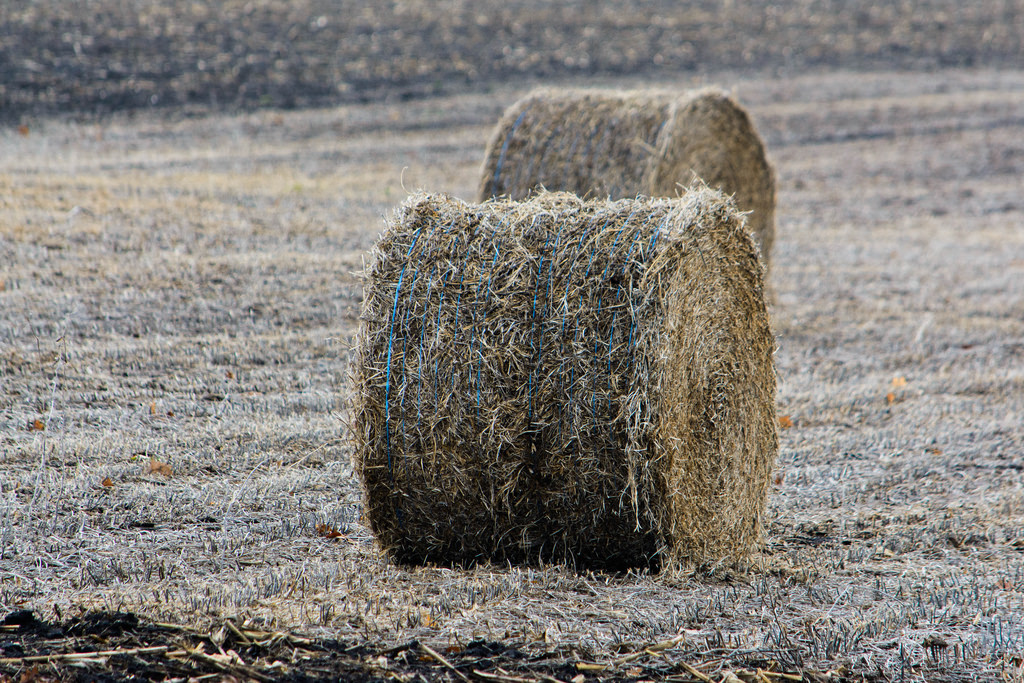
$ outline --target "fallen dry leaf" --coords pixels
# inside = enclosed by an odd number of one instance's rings
[[[35,683],[38,681],[49,680],[43,677],[40,677],[39,672],[39,665],[36,664],[22,672],[21,676],[18,678],[19,683]],[[0,679],[1,680],[12,680],[10,679]]]
[[[28,422],[28,429],[31,431],[41,431],[45,430],[45,425],[43,421],[37,418]]]
[[[902,388],[907,385],[907,379],[903,376],[897,376],[892,379],[892,387],[895,389]]]
[[[151,457],[149,463],[149,472],[163,475],[169,477],[173,475],[173,468],[168,464]]]
[[[333,527],[324,523],[318,523],[315,527],[316,532],[321,536],[330,540],[336,539],[344,536],[344,534]]]
[[[887,392],[886,397],[887,403],[892,404],[896,401],[896,394],[893,392]]]
[[[113,487],[114,483],[109,477],[105,477],[101,482],[102,486],[107,487]]]
[[[782,415],[778,417],[778,424],[780,428],[785,429],[793,427],[794,423],[792,419],[789,415]]]

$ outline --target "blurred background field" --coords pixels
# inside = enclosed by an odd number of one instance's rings
[[[963,680],[1019,677],[1024,651],[1024,350],[1024,85],[1021,2],[954,2],[598,3],[96,2],[13,2],[0,6],[0,535],[0,616],[27,608],[62,630],[67,649],[84,646],[72,628],[97,609],[187,626],[212,649],[228,621],[251,636],[219,638],[248,668],[224,659],[227,670],[284,679],[304,669],[338,675],[342,661],[372,675],[456,676],[442,664],[386,652],[413,639],[430,644],[465,674],[497,665],[467,645],[477,639],[518,648],[500,665],[524,678],[721,680],[771,667],[811,680]],[[364,525],[346,434],[349,352],[362,294],[359,271],[387,213],[415,188],[472,198],[488,134],[506,107],[541,82],[557,86],[724,87],[749,109],[778,173],[778,221],[771,273],[782,445],[770,500],[767,546],[754,566],[652,576],[578,573],[563,567],[397,568],[380,558]],[[259,629],[364,649],[278,666],[255,649]],[[175,674],[164,654],[132,655],[140,669]],[[52,636],[22,639],[24,655],[61,649]],[[128,664],[106,661],[62,674],[129,671]],[[0,659],[20,657],[10,642],[2,630]],[[0,662],[0,681],[26,667]]]
[[[864,0],[794,0],[748,3],[725,0],[626,2],[511,0],[507,2],[310,0],[229,0],[219,3],[178,0],[90,0],[83,4],[54,0],[8,0],[0,10],[3,117],[9,119],[33,112],[106,112],[132,108],[290,108],[486,91],[505,81],[597,77],[666,78],[733,71],[764,75],[787,75],[809,70],[933,70],[950,68],[1019,67],[1024,37],[1024,21],[1020,0],[896,2],[883,4]]]

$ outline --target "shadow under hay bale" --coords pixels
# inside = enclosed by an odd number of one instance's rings
[[[700,187],[673,199],[581,200],[567,193],[542,193],[524,202],[501,199],[473,206],[445,196],[415,195],[390,219],[367,270],[355,376],[355,461],[365,489],[367,518],[382,548],[401,563],[442,563],[566,561],[580,567],[615,569],[744,558],[758,543],[769,475],[776,455],[774,344],[763,296],[763,269],[741,216],[723,194]]]
[[[696,178],[733,196],[740,210],[750,213],[748,224],[768,268],[774,236],[775,180],[761,140],[743,107],[721,91],[706,89],[680,94],[654,91],[618,92],[594,91],[558,91],[541,88],[510,106],[492,134],[482,167],[479,200],[500,196],[522,199],[540,188],[596,198],[626,198],[638,196],[675,197]]]

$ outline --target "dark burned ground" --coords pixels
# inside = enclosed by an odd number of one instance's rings
[[[0,679],[300,680],[338,678],[562,681],[663,678],[693,682],[1021,679],[1024,662],[1024,345],[1024,73],[1020,72],[1021,2],[880,3],[796,0],[784,3],[614,3],[445,3],[443,16],[426,3],[227,2],[17,1],[0,3],[0,74],[4,116],[17,125],[0,129],[0,620]],[[345,435],[348,347],[359,318],[360,266],[385,214],[414,187],[471,197],[489,129],[527,84],[552,79],[555,84],[729,88],[748,107],[779,173],[778,226],[771,281],[783,431],[763,553],[752,566],[646,575],[591,574],[564,567],[407,568],[385,562],[364,525]]]
[[[958,0],[888,3],[871,0],[789,0],[772,3],[697,1],[616,2],[517,0],[502,2],[356,2],[348,0],[230,0],[216,3],[181,0],[91,0],[87,3],[56,0],[6,0],[0,8],[0,117],[9,121],[49,112],[98,113],[127,108],[209,108],[294,107],[454,93],[485,89],[506,80],[628,75],[654,78],[727,69],[791,73],[809,68],[886,69],[1014,66],[1020,63],[1024,30],[1024,2],[1016,0],[965,3]]]
[[[289,633],[255,630],[226,621],[206,634],[188,626],[146,622],[131,613],[93,612],[55,624],[39,620],[30,610],[11,613],[0,624],[0,681],[42,682],[55,677],[65,681],[198,680],[276,681],[297,683],[323,681],[415,680],[470,676],[485,680],[488,673],[496,680],[527,676],[569,679],[578,674],[580,662],[551,653],[532,657],[514,648],[497,642],[476,641],[459,648],[449,647],[440,652],[415,640],[385,649],[372,649],[358,643],[306,638]],[[654,667],[643,667],[643,675],[666,673]]]
[[[204,632],[190,626],[142,621],[134,613],[92,612],[54,624],[40,620],[29,610],[10,613],[0,624],[0,681],[43,682],[55,677],[65,681],[206,680],[269,681],[287,682],[451,679],[513,683],[580,680],[623,681],[666,680],[686,683],[717,679],[747,683],[800,680],[809,683],[844,680],[875,680],[864,676],[845,677],[839,672],[823,673],[810,670],[781,672],[777,661],[758,656],[741,657],[723,647],[724,658],[716,666],[699,669],[659,657],[660,652],[679,643],[667,640],[633,652],[619,652],[615,663],[587,661],[571,650],[529,654],[505,643],[481,640],[443,648],[412,640],[393,647],[374,649],[358,642],[306,638],[292,633],[257,630],[227,620]],[[729,668],[730,658],[739,668]]]

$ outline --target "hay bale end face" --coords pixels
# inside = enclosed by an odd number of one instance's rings
[[[619,92],[597,91],[558,91],[543,89],[533,92],[511,106],[497,126],[486,149],[479,191],[480,201],[499,196],[521,199],[541,188],[595,198],[627,198],[639,195],[675,197],[696,178],[734,197],[739,210],[749,212],[748,225],[768,267],[774,235],[775,189],[774,173],[766,158],[764,147],[745,110],[733,99],[719,90],[707,89],[680,94],[654,91]]]
[[[776,453],[774,344],[762,292],[763,265],[736,209],[720,193],[700,188],[678,198],[586,202],[566,193],[540,194],[522,203],[504,199],[473,205],[444,196],[414,195],[389,221],[369,264],[357,349],[353,422],[356,444],[355,464],[364,486],[367,518],[382,548],[401,563],[471,564],[478,561],[513,562],[564,561],[583,567],[612,569],[744,558],[758,542],[769,476]]]

